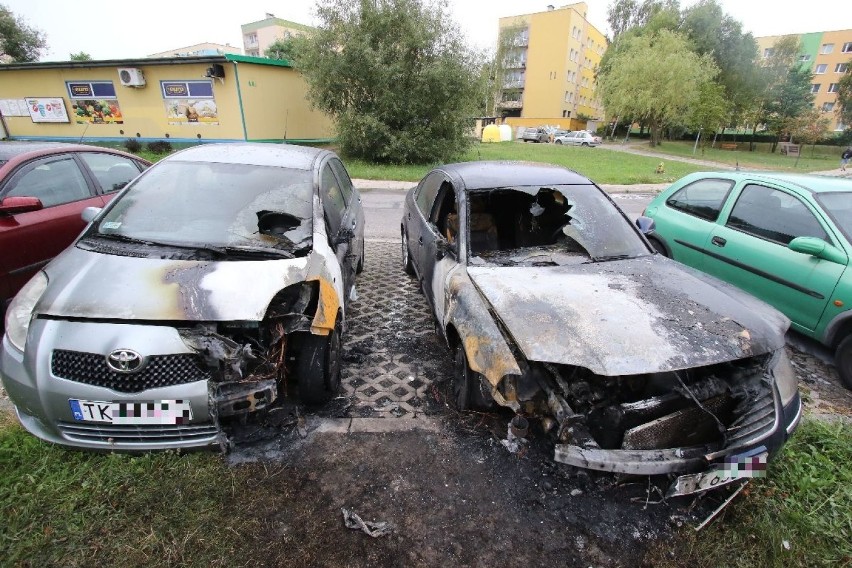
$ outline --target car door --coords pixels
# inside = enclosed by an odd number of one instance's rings
[[[424,178],[420,183],[414,194],[414,207],[408,209],[406,225],[408,229],[407,237],[409,242],[410,254],[421,285],[423,284],[422,247],[429,220],[437,195],[442,183],[446,180],[446,176],[441,171],[433,171]]]
[[[444,307],[437,300],[443,296],[443,278],[435,278],[436,272],[441,273],[445,272],[445,268],[437,269],[453,254],[445,254],[438,258],[438,241],[442,241],[446,244],[458,241],[460,229],[460,221],[455,191],[453,185],[447,177],[442,175],[437,194],[421,233],[420,257],[419,262],[422,268],[420,275],[424,293],[433,307],[437,317],[440,322]]]
[[[837,244],[828,228],[821,222],[807,203],[791,191],[754,182],[745,182],[722,224],[715,226],[705,244],[707,254],[704,270],[749,292],[774,306],[787,315],[800,331],[810,332],[814,330],[845,267],[839,264],[790,250],[787,246],[793,238],[804,236],[819,238],[833,244]]]
[[[97,184],[99,194],[108,196],[107,201],[145,169],[145,165],[133,159],[118,155],[102,152],[81,152],[77,156],[83,165],[83,169],[88,171]]]
[[[350,257],[353,273],[357,270],[358,261],[363,257],[365,221],[360,194],[354,186],[345,168],[340,160],[335,157],[328,161],[335,175],[347,206],[342,225],[354,233],[350,244],[351,250]]]
[[[347,221],[347,206],[340,184],[331,167],[330,163],[326,162],[321,168],[320,175],[320,193],[323,204],[324,214],[328,234],[329,244],[335,252],[340,267],[343,280],[343,292],[348,295],[354,278],[354,269],[350,258],[351,250],[351,238],[347,238],[347,233],[345,225]]]
[[[12,175],[0,190],[0,199],[15,196],[35,197],[41,200],[43,208],[39,210],[0,217],[0,267],[3,284],[3,299],[9,299],[39,270],[71,243],[85,226],[80,213],[88,206],[102,207],[105,201],[94,190],[71,153],[37,159],[25,165]]]
[[[647,214],[653,218],[656,226],[654,236],[663,242],[670,256],[678,261],[701,270],[705,261],[704,244],[714,227],[728,197],[735,185],[735,180],[720,176],[699,179],[688,183],[676,191],[661,205],[647,209]]]

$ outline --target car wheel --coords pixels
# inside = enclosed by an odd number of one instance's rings
[[[669,256],[666,249],[658,239],[652,237],[648,237],[648,240],[657,253],[668,258]]]
[[[589,145],[588,143],[584,142],[580,145],[583,147],[588,147]]]
[[[404,230],[402,233],[402,246],[401,250],[402,258],[402,262],[405,273],[409,275],[414,275],[414,270],[413,265],[411,259],[410,252],[407,235]]]
[[[358,274],[362,273],[364,268],[365,250],[365,245],[363,237],[361,243],[361,255],[358,262],[356,269],[356,273]]]
[[[340,389],[341,328],[339,323],[328,336],[321,336],[310,334],[303,338],[296,369],[301,397],[304,403],[311,405],[318,405],[326,402]]]
[[[848,335],[838,346],[835,353],[835,365],[838,371],[841,381],[846,388],[852,390],[852,335]]]
[[[483,393],[482,384],[483,379],[481,375],[471,370],[469,366],[463,345],[460,341],[456,346],[454,362],[453,389],[453,398],[457,409],[461,411],[476,409],[487,409],[494,406],[494,402],[490,395]]]
[[[556,139],[555,144],[559,145],[562,145],[563,144],[561,140],[557,140]]]

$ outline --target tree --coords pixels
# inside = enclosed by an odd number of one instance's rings
[[[42,31],[29,26],[22,17],[17,17],[4,5],[0,4],[0,61],[9,60],[16,62],[22,62],[37,61],[46,46],[46,38]]]
[[[679,13],[679,0],[628,0],[616,0],[608,7],[607,20],[612,32],[614,41],[622,34],[632,29],[648,25],[651,20],[661,12],[665,12],[667,16]]]
[[[801,115],[813,107],[814,96],[811,89],[813,75],[809,69],[803,69],[796,65],[789,69],[783,81],[774,85],[768,90],[765,105],[766,118],[765,122],[768,130],[776,134],[776,141],[771,148],[774,153],[777,142],[792,120]]]
[[[699,86],[697,99],[690,109],[690,113],[686,120],[686,125],[697,134],[701,131],[710,132],[717,132],[727,124],[730,116],[730,104],[726,97],[724,88],[721,84],[710,81],[706,81]],[[702,153],[706,142],[702,143]]]
[[[800,143],[803,145],[812,144],[812,156],[813,158],[816,143],[824,137],[830,125],[829,119],[816,109],[812,107],[797,116],[793,117],[787,121],[786,127],[791,135],[791,141]],[[796,160],[795,166],[797,166],[800,153]]]
[[[91,61],[92,59],[91,55],[83,51],[75,53],[71,53],[69,57],[71,61]]]
[[[838,82],[837,101],[838,106],[837,113],[841,121],[847,128],[852,127],[852,60],[847,65],[847,70]]]
[[[663,30],[655,34],[639,35],[624,38],[618,51],[611,59],[608,69],[600,71],[598,79],[598,90],[605,106],[611,113],[624,116],[631,115],[649,123],[651,130],[651,146],[659,145],[662,128],[675,121],[685,121],[688,117],[692,106],[700,99],[702,85],[713,79],[719,71],[710,57],[698,55],[691,51],[688,40],[679,33]]]
[[[481,60],[466,44],[457,27],[450,20],[446,3],[422,0],[319,0],[316,11],[321,24],[311,37],[297,39],[296,64],[308,82],[308,96],[315,107],[331,115],[335,119],[339,143],[344,154],[376,162],[411,163],[433,163],[458,157],[469,145],[468,131],[479,102],[485,96],[480,79]]]
[[[264,57],[279,60],[286,60],[292,62],[295,57],[296,49],[296,43],[292,37],[283,38],[279,37],[273,42],[269,46],[264,52]]]

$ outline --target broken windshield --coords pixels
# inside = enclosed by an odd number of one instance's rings
[[[121,197],[87,236],[114,237],[181,246],[201,245],[215,247],[260,247],[300,252],[310,249],[312,233],[312,179],[309,171],[283,168],[240,164],[172,161],[159,164],[144,175]]]
[[[503,265],[530,264],[539,265],[614,260],[650,254],[641,238],[611,202],[594,187],[586,185],[545,187],[531,186],[472,191],[468,195],[468,241],[473,264],[486,262]],[[446,221],[451,233],[456,223],[450,211]]]

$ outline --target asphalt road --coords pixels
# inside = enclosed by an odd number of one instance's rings
[[[401,221],[405,191],[401,190],[377,189],[361,189],[362,203],[364,209],[366,222],[365,235],[366,239],[377,239],[400,238],[400,221]],[[650,194],[625,194],[618,193],[610,195],[632,221],[639,216],[654,196]]]

